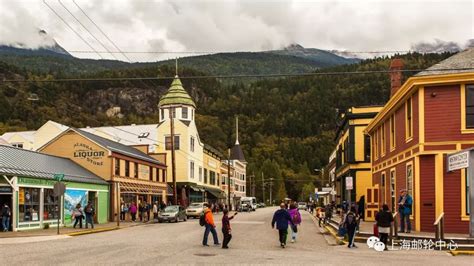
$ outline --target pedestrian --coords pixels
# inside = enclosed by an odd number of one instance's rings
[[[359,200],[357,204],[358,208],[358,212],[357,212],[361,220],[364,220],[365,216],[365,197],[366,196],[362,195]]]
[[[209,203],[205,203],[204,206],[205,210],[204,208],[205,229],[202,243],[204,247],[205,246],[210,246],[206,243],[208,242],[208,237],[210,231],[211,233],[214,241],[214,245],[220,245],[215,227],[216,227],[214,221],[211,207]]]
[[[92,229],[94,229],[93,218],[93,217],[95,213],[94,207],[91,201],[89,201],[84,210],[84,211],[86,218],[85,226],[86,230],[88,228],[88,224],[90,224]]]
[[[154,221],[158,219],[158,203],[156,200],[153,206],[153,219]]]
[[[132,222],[136,222],[137,207],[135,203],[136,202],[132,202],[130,207],[129,210],[131,215],[132,221]]]
[[[76,227],[79,222],[79,226],[82,230],[82,224],[83,216],[84,218],[83,212],[81,208],[81,204],[80,203],[76,205],[77,206],[73,209],[72,216],[74,217],[75,221],[73,228],[77,228]]]
[[[319,227],[321,227],[321,223],[322,221],[324,225],[325,223],[325,212],[323,212],[322,207],[318,207],[316,210],[316,215],[319,220],[318,221]]]
[[[236,212],[231,216],[229,218],[228,213],[229,212],[227,209],[223,209],[222,227],[223,239],[222,248],[224,249],[228,249],[228,245],[231,239],[232,239],[232,235],[230,223],[230,219],[231,221],[238,213]]]
[[[160,206],[160,210],[163,211],[166,207],[166,203],[165,205],[164,201],[161,201]]]
[[[128,210],[128,207],[126,203],[122,201],[121,203],[120,210],[120,220],[123,221],[125,220],[125,216]]]
[[[387,249],[387,245],[388,235],[390,233],[391,223],[393,222],[393,218],[392,214],[389,210],[389,208],[387,204],[383,204],[382,209],[376,215],[375,219],[377,224],[378,230],[380,237],[379,237],[381,242],[385,244],[385,249]]]
[[[343,225],[347,232],[349,241],[348,246],[348,248],[352,248],[356,247],[354,243],[355,234],[358,222],[358,218],[357,216],[355,207],[351,207],[350,211],[346,214],[344,220]]]
[[[333,204],[328,204],[325,206],[325,210],[323,224],[325,225],[330,224],[328,223],[332,220],[333,214]]]
[[[288,224],[294,225],[292,219],[290,215],[286,209],[286,205],[285,203],[281,203],[280,205],[280,209],[275,212],[273,216],[272,223],[272,228],[275,228],[275,223],[277,228],[279,232],[279,236],[280,246],[285,249],[286,244],[286,240],[288,232]]]
[[[410,233],[411,231],[411,227],[410,216],[412,213],[412,206],[413,202],[412,197],[408,194],[406,189],[403,189],[399,191],[401,194],[398,201],[398,208],[400,215],[400,233],[404,233],[405,231],[405,223],[406,225],[406,233]]]
[[[288,211],[291,217],[292,221],[287,222],[290,224],[292,224],[291,226],[292,236],[291,243],[294,243],[296,240],[297,235],[298,231],[298,227],[301,223],[302,219],[301,218],[301,214],[300,214],[296,204],[295,203],[291,203],[293,204],[290,204],[290,210]]]
[[[147,222],[150,221],[150,213],[152,208],[150,203],[147,203],[145,200],[145,209],[147,216]]]
[[[11,210],[7,203],[4,203],[4,204],[1,210],[2,222],[3,232],[5,232],[9,231],[10,224]]]
[[[144,216],[144,210],[145,206],[143,202],[144,201],[140,202],[138,209],[139,213],[139,218],[140,222],[143,222]]]

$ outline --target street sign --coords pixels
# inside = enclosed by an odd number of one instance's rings
[[[65,175],[61,173],[56,173],[58,174],[54,174],[54,177],[53,175],[55,181],[61,182],[64,178]]]
[[[349,176],[345,177],[345,184],[346,190],[352,190],[353,188],[353,178],[352,176]]]
[[[448,172],[469,167],[469,151],[465,151],[461,152],[448,155],[447,160],[447,170]]]
[[[331,192],[332,191],[332,187],[323,187],[322,190],[324,192]]]
[[[66,187],[64,183],[58,182],[54,184],[54,195],[57,197],[59,197],[63,195],[65,191]]]

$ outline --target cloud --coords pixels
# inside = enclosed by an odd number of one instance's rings
[[[297,1],[270,1],[230,0],[214,1],[210,0],[184,1],[159,0],[155,1],[135,0],[106,0],[102,1],[86,0],[75,0],[86,12],[123,51],[155,51],[159,50],[176,51],[255,51],[277,49],[295,43],[310,47],[332,50],[356,51],[407,50],[416,45],[417,49],[435,49],[438,44],[446,48],[454,44],[438,43],[431,41],[444,39],[461,45],[473,37],[473,1],[429,1],[425,0],[401,1],[331,1],[327,0]],[[34,2],[23,0],[0,0],[0,43],[7,43],[21,42],[36,47],[41,44],[41,40],[31,34],[39,28],[44,29],[67,50],[91,50],[75,34],[40,1]],[[103,50],[100,45],[81,28],[55,0],[46,0],[61,15],[88,41],[97,49]],[[85,18],[71,1],[62,1],[110,50],[116,50],[97,29]],[[133,61],[152,61],[174,57],[174,54],[148,54],[129,54]],[[85,57],[98,57],[93,54],[72,53],[76,56]]]
[[[422,53],[431,53],[450,52],[457,52],[461,50],[462,50],[461,46],[457,43],[450,41],[445,41],[438,39],[436,39],[432,42],[420,42],[411,46],[410,50],[411,50]]]

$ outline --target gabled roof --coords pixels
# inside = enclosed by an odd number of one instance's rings
[[[75,163],[69,159],[40,153],[10,146],[0,145],[0,174],[21,176],[26,177],[33,177],[53,180],[55,174],[61,173],[65,175],[65,181],[101,184],[107,185],[108,183],[96,175]]]
[[[18,132],[9,132],[5,133],[1,136],[4,140],[9,141],[11,137],[12,137],[15,135],[19,135],[27,140],[31,142],[34,142],[34,136],[36,131],[20,131]]]
[[[158,124],[146,124],[142,125],[136,125],[114,126],[95,127],[87,128],[81,128],[81,130],[94,134],[98,134],[98,132],[102,132],[113,137],[113,140],[119,143],[126,145],[141,145],[146,144],[152,146],[156,144],[157,136],[157,130]]]
[[[75,131],[79,134],[87,138],[101,146],[109,150],[125,155],[139,159],[149,162],[157,164],[164,165],[163,163],[157,160],[135,148],[113,141],[85,131],[78,129],[70,128]]]
[[[194,102],[190,96],[183,87],[181,82],[177,75],[175,78],[172,83],[168,91],[161,98],[158,105],[159,107],[167,105],[187,105],[191,106],[195,108],[196,106]]]
[[[240,144],[236,144],[232,147],[231,152],[230,160],[238,160],[244,162],[246,161],[241,147]]]
[[[460,73],[474,73],[474,47],[467,49],[452,56],[428,68],[424,71],[419,72],[414,76],[421,76],[438,75]],[[454,69],[456,70],[449,70]]]

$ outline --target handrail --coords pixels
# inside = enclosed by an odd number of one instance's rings
[[[435,231],[435,239],[438,240],[443,240],[444,238],[444,212],[442,212],[434,223]]]
[[[390,227],[390,239],[393,240],[393,238],[398,238],[398,220],[397,218],[399,213],[398,212],[394,212],[392,215],[393,219],[393,226]]]

